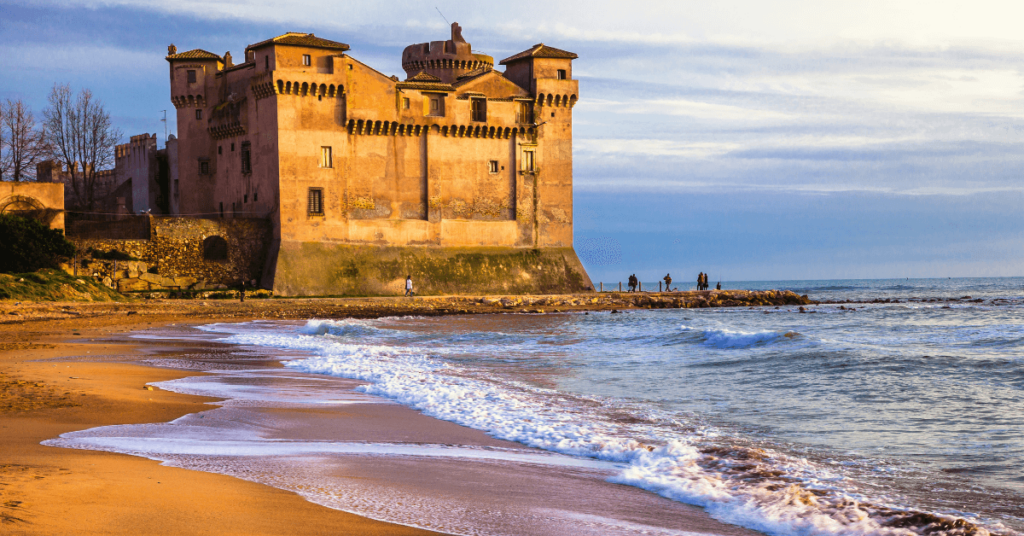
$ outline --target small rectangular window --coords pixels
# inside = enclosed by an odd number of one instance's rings
[[[270,70],[269,63],[269,56],[265,56],[265,70]]]
[[[303,66],[310,66],[311,64],[311,56],[305,53],[302,57],[302,62]]]
[[[243,197],[243,203],[248,203],[248,194],[245,194]]]
[[[220,217],[223,218],[224,216],[224,211],[223,202],[221,202],[219,203],[219,207]]]
[[[516,115],[516,123],[533,123],[534,119],[533,104],[532,102],[520,101]]]
[[[471,99],[471,115],[472,121],[482,122],[486,122],[487,119],[486,114],[486,99],[476,98]]]
[[[567,71],[563,69],[559,69],[558,71],[557,69],[557,79],[562,80],[568,79],[567,78]]]
[[[218,155],[221,155],[222,153],[222,146],[218,146]]]
[[[522,167],[523,171],[530,172],[536,171],[535,158],[535,151],[531,150],[527,150],[523,152],[523,158]]]
[[[404,97],[406,98],[403,98],[403,109],[407,109],[406,110],[410,109],[410,100],[408,97]]]
[[[332,148],[328,146],[322,146],[321,151],[320,168],[333,168],[332,152]]]
[[[235,144],[233,143],[232,142],[230,148],[231,152],[234,152],[235,148]]]
[[[197,80],[196,75],[196,71],[194,70],[187,70],[187,82],[190,84],[194,84]]]
[[[488,164],[488,169],[490,174],[497,174],[499,170],[499,164],[497,160],[490,160]]]
[[[201,120],[202,118],[202,109],[197,109],[196,112],[196,118],[197,120]]]
[[[428,115],[430,116],[443,117],[445,114],[443,96],[429,96],[429,108]]]
[[[251,146],[250,142],[243,142],[241,145],[241,168],[243,174],[248,174],[252,172],[251,165]]]
[[[209,161],[205,158],[199,160],[199,173],[202,175],[209,175]]]
[[[308,213],[311,215],[321,215],[324,213],[323,200],[323,190],[320,188],[310,188],[308,192]]]
[[[253,195],[253,202],[257,202],[258,200],[258,192],[254,192]]]

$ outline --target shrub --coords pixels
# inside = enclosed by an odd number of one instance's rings
[[[32,272],[44,268],[58,268],[61,261],[74,255],[76,249],[64,236],[60,230],[53,230],[35,220],[11,215],[0,214],[0,249],[3,253],[0,257],[0,272],[8,273]]]
[[[94,259],[128,261],[133,261],[138,259],[126,253],[113,249],[106,251],[98,250],[90,248],[88,252]]]

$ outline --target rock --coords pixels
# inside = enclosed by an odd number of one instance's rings
[[[150,290],[151,286],[150,283],[137,278],[129,278],[127,279],[121,279],[117,281],[117,290],[120,292],[141,291],[146,290]]]
[[[153,391],[154,389],[152,386],[148,385],[147,385],[143,387],[144,390]]]
[[[799,312],[801,313],[805,313],[807,312],[806,309],[802,306],[799,307]]]
[[[108,287],[113,288],[114,286],[113,280],[109,277],[104,277],[102,281],[104,285]]]

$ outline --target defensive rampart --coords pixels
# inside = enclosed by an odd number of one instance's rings
[[[275,294],[286,296],[316,295],[321,296],[357,296],[402,295],[407,274],[412,276],[415,293],[421,295],[450,295],[510,293],[515,294],[540,294],[578,292],[592,290],[593,285],[572,248],[544,248],[540,249],[407,247],[337,245],[313,242],[283,242],[277,253],[277,259],[267,264],[276,268],[275,272],[266,274],[265,285],[271,281]]]

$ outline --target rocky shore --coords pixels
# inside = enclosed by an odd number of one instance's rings
[[[259,319],[362,318],[409,315],[431,316],[452,314],[527,313],[537,314],[594,311],[621,311],[638,309],[781,306],[800,306],[814,303],[806,296],[800,296],[790,291],[713,290],[657,293],[622,293],[616,292],[537,296],[529,295],[392,297],[251,299],[241,302],[235,299],[203,300],[152,299],[123,302],[88,303],[76,302],[18,302],[11,300],[0,301],[0,325],[39,320],[104,317],[114,315],[135,315],[140,322],[147,317],[174,315],[186,315],[197,320],[217,318]]]

